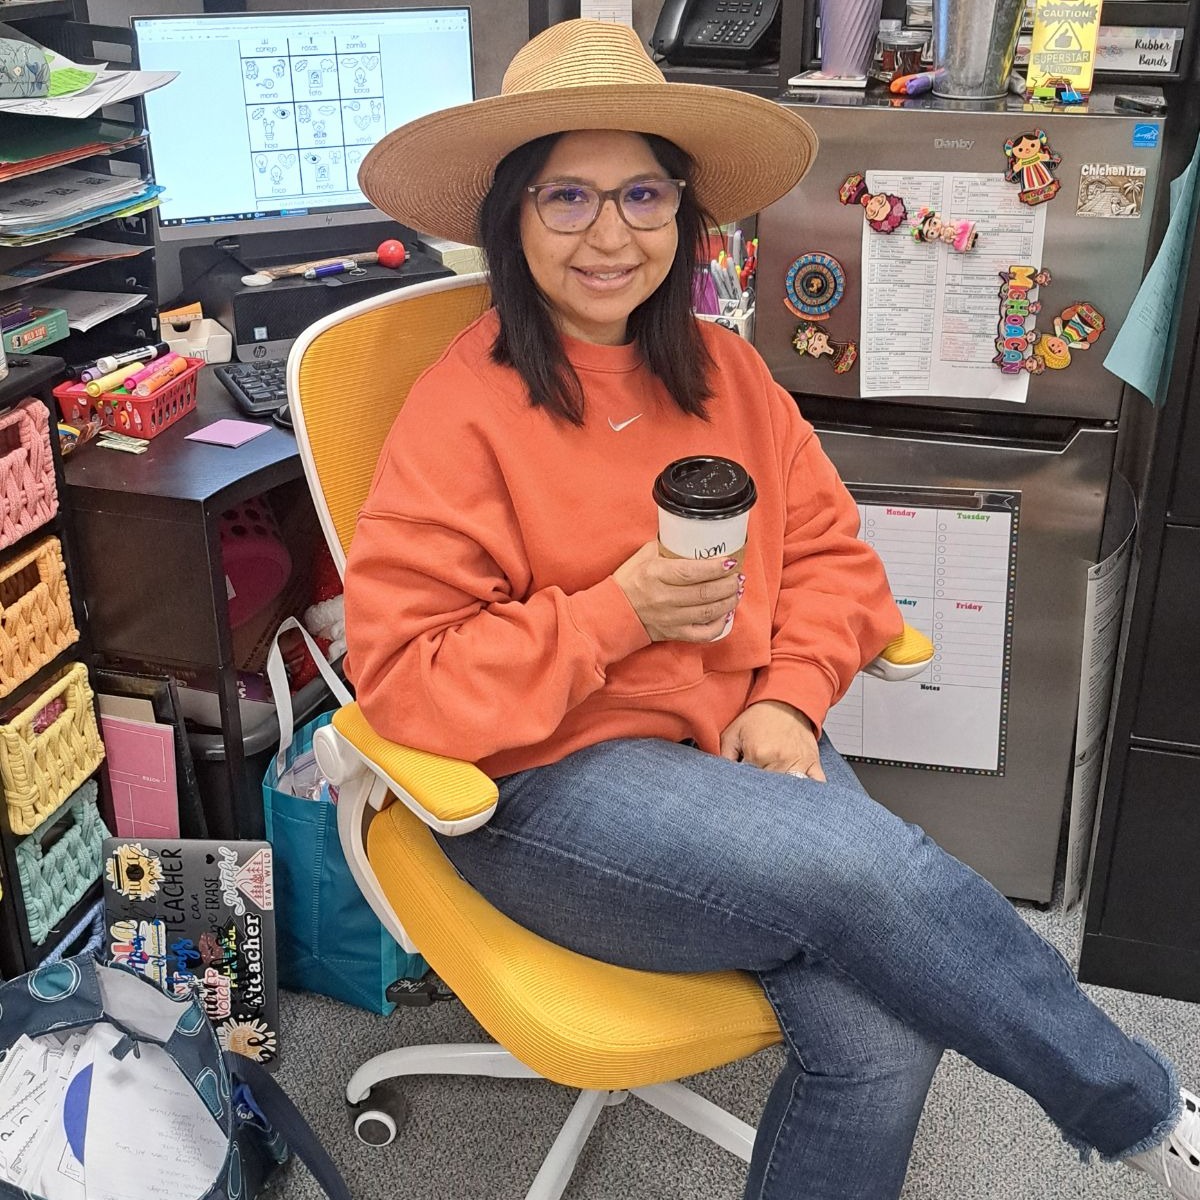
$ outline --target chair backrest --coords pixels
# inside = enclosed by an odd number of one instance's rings
[[[362,301],[328,316],[305,330],[293,346],[287,365],[288,401],[300,455],[321,526],[339,573],[344,573],[346,557],[359,511],[368,493],[382,445],[416,378],[439,358],[454,337],[486,310],[491,300],[485,274],[472,274],[413,285]]]

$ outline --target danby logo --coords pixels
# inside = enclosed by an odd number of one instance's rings
[[[955,150],[968,150],[973,147],[975,143],[973,139],[956,138],[939,138],[934,139],[934,148],[940,150],[944,149]]]

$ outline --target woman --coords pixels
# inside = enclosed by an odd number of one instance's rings
[[[736,91],[665,83],[628,28],[577,20],[554,26],[516,55],[499,97],[424,117],[387,137],[369,156],[359,181],[373,202],[408,225],[485,247],[496,307],[467,329],[413,388],[382,457],[352,545],[346,577],[348,653],[361,707],[381,735],[476,762],[499,781],[499,809],[485,828],[442,844],[465,878],[521,924],[589,956],[656,971],[755,971],[780,1020],[788,1056],[762,1117],[745,1195],[761,1200],[882,1200],[899,1195],[921,1107],[942,1049],[952,1047],[1032,1094],[1077,1147],[1134,1162],[1183,1197],[1200,1198],[1200,1119],[1159,1055],[1121,1032],[1082,995],[1067,965],[986,882],[871,800],[819,731],[828,708],[903,624],[876,556],[857,537],[857,510],[794,404],[740,337],[690,317],[691,279],[705,212],[723,221],[761,209],[801,178],[816,148],[810,129],[790,111]],[[651,483],[668,460],[702,452],[746,465],[759,487],[745,560],[669,560],[658,555]]]

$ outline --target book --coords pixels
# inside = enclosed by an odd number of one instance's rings
[[[197,994],[213,1023],[222,1048],[264,1064],[274,1064],[278,1055],[278,994],[275,951],[273,857],[270,843],[249,840],[110,838],[103,843],[105,929],[104,958],[128,966],[170,994]]]

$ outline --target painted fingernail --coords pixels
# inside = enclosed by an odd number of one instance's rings
[[[744,594],[745,590],[745,585],[743,584],[739,586],[736,595],[739,600]]]
[[[744,573],[740,573],[737,577],[739,584],[744,587],[746,580],[746,576]]]
[[[732,610],[726,614],[725,620],[725,624],[728,625],[733,621],[734,617],[734,613]]]
[[[725,570],[730,570],[737,566],[737,560],[733,558],[724,559],[722,565]]]

